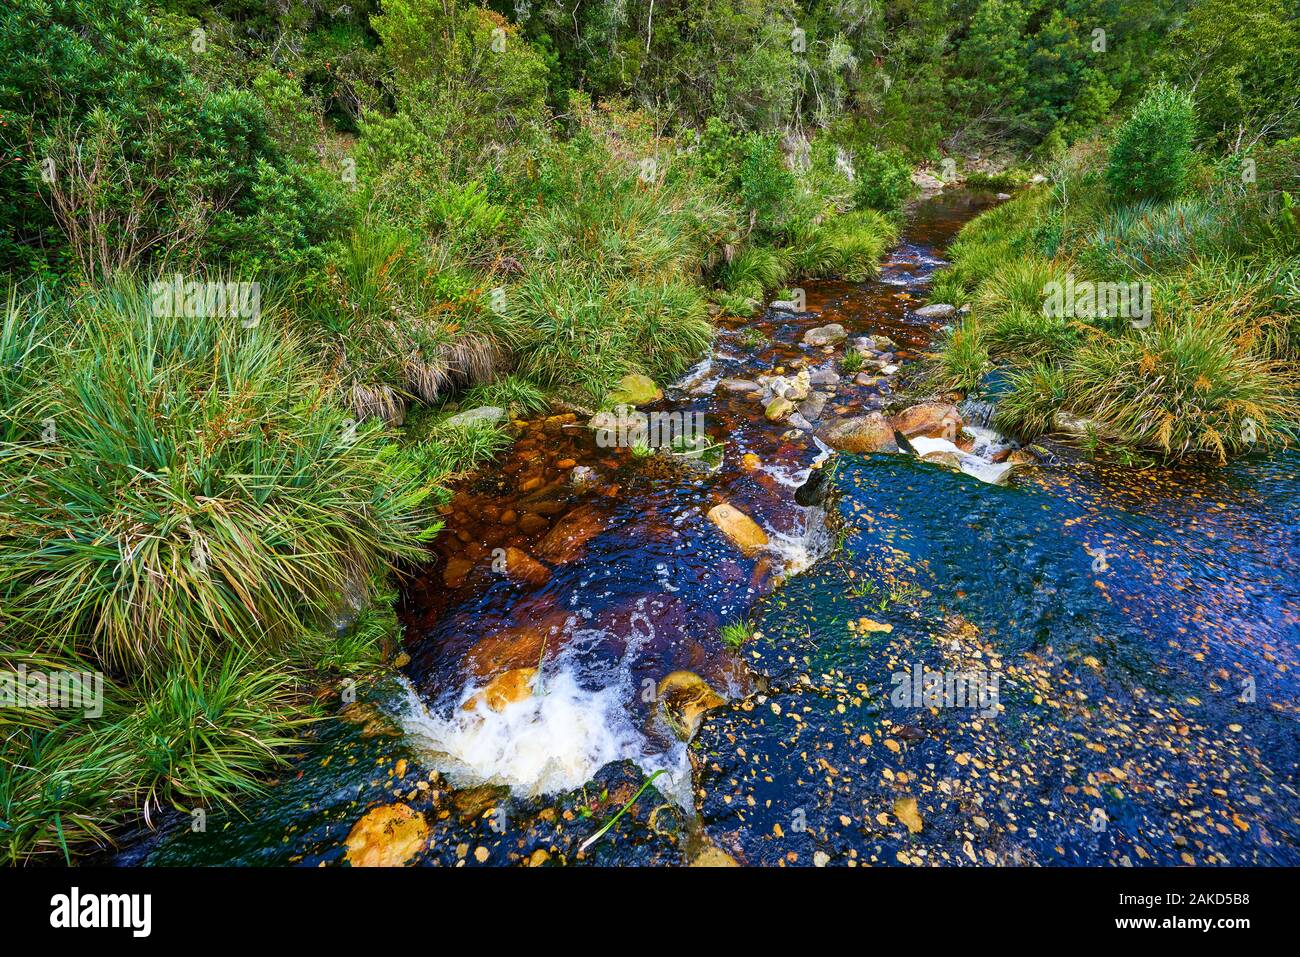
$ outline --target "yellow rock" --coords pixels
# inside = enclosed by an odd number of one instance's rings
[[[484,689],[472,697],[462,706],[464,710],[473,710],[484,700],[493,712],[501,712],[508,705],[526,699],[532,695],[533,681],[537,673],[537,668],[524,667],[510,670],[492,679]]]
[[[867,618],[863,617],[858,620],[857,624],[859,629],[866,632],[872,632],[891,633],[894,627],[890,624],[877,622]]]
[[[681,670],[669,674],[658,683],[657,692],[659,706],[668,723],[683,740],[689,740],[695,735],[706,711],[725,705],[726,701],[711,688],[702,678],[690,671]]]
[[[346,850],[345,858],[353,867],[390,867],[403,865],[423,847],[428,837],[428,827],[424,817],[403,803],[373,808],[355,824],[345,840]]]
[[[908,829],[912,834],[921,833],[923,822],[917,808],[917,801],[913,796],[896,799],[893,805],[893,813]]]
[[[740,866],[736,860],[729,854],[712,843],[700,850],[690,862],[689,867],[715,867],[732,868]]]
[[[752,555],[768,544],[768,537],[761,527],[744,513],[727,503],[723,503],[712,508],[708,513],[708,518],[747,556]]]
[[[760,467],[761,463],[760,457],[753,453],[745,453],[742,457],[742,466],[747,470],[754,470]]]

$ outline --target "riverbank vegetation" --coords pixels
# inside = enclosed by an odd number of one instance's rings
[[[971,314],[951,333],[937,361],[938,378],[947,388],[987,393],[997,401],[996,424],[1026,440],[1056,431],[1101,451],[1175,458],[1198,454],[1218,459],[1291,442],[1300,431],[1300,241],[1293,197],[1300,194],[1300,138],[1283,139],[1228,153],[1196,148],[1197,111],[1192,97],[1169,85],[1154,86],[1113,133],[1080,141],[1053,167],[1050,181],[970,223],[950,250],[955,264],[935,278],[934,301],[971,303]]]
[[[14,0],[0,16],[0,571],[0,664],[6,677],[81,671],[105,676],[102,718],[44,707],[1,708],[0,839],[11,861],[105,845],[122,824],[234,800],[260,783],[326,698],[319,688],[374,667],[397,650],[393,579],[435,533],[442,486],[509,443],[509,420],[544,409],[553,396],[594,410],[629,372],[668,383],[708,350],[716,314],[748,315],[812,277],[868,278],[897,234],[917,166],[1009,191],[1050,162],[1054,178],[976,222],[935,292],[975,305],[941,359],[950,386],[975,389],[996,366],[1011,384],[1000,416],[1025,434],[1066,410],[1143,447],[1231,454],[1248,419],[1266,444],[1294,429],[1295,307],[1296,17],[1279,3],[1202,0],[1176,24],[1172,4],[918,0],[884,9],[779,0],[445,5],[426,0],[364,0],[343,6],[180,0]],[[1154,278],[1156,324],[1139,335],[1106,323],[1046,322],[1035,310],[1041,284],[1070,269],[1091,276]],[[1257,188],[1238,186],[1243,157],[1257,163]],[[1145,388],[1167,366],[1166,389]]]

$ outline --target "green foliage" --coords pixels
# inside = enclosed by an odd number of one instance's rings
[[[84,0],[20,0],[6,8],[0,26],[0,154],[15,167],[0,184],[0,268],[33,268],[43,275],[61,275],[73,269],[87,280],[105,277],[120,269],[141,268],[161,259],[289,268],[311,261],[338,215],[338,199],[323,180],[313,177],[277,145],[258,96],[222,82],[209,89],[166,44],[164,36],[137,0],[89,3]]]
[[[886,212],[894,212],[900,209],[911,195],[914,189],[911,179],[912,167],[900,150],[880,150],[870,146],[864,146],[855,153],[853,164],[855,173],[854,201],[859,209],[871,209]]]
[[[724,624],[721,628],[719,634],[722,641],[730,649],[737,650],[754,636],[754,626],[747,620],[738,620]]]
[[[355,427],[322,389],[323,373],[304,357],[301,347],[268,317],[251,330],[229,321],[154,317],[146,290],[128,285],[76,299],[58,332],[64,346],[47,363],[48,384],[33,401],[36,415],[0,452],[6,490],[0,497],[0,575],[9,636],[52,645],[54,651],[141,673],[159,674],[183,661],[218,660],[227,647],[251,652],[281,643],[317,621],[337,594],[356,589],[399,559],[416,558],[427,519],[420,506],[429,491],[407,470],[400,469],[381,427]]]
[[[1149,89],[1129,118],[1120,127],[1112,144],[1106,170],[1107,183],[1114,196],[1131,199],[1167,200],[1177,197],[1187,186],[1193,163],[1193,139],[1196,123],[1195,106],[1189,94],[1162,83]]]

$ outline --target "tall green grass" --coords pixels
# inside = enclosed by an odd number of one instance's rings
[[[61,348],[50,357],[38,403],[40,419],[53,427],[49,438],[32,421],[21,440],[0,445],[0,510],[7,532],[0,540],[0,585],[10,634],[55,635],[61,650],[103,661],[109,667],[151,668],[237,645],[250,649],[291,636],[346,588],[380,574],[392,562],[420,556],[427,488],[395,465],[394,451],[381,425],[356,423],[333,399],[298,342],[268,320],[249,330],[232,321],[155,317],[144,289],[128,283],[78,299],[58,329]]]

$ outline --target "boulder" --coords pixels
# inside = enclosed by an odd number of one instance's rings
[[[962,471],[962,457],[957,453],[946,450],[935,450],[922,455],[922,460],[955,471]]]
[[[798,409],[799,414],[809,421],[816,421],[820,416],[827,400],[827,397],[819,393],[813,392],[799,404]]]
[[[719,385],[725,390],[729,392],[742,393],[749,393],[762,391],[762,387],[757,383],[751,380],[735,378],[725,378],[719,381]]]
[[[775,397],[766,405],[764,414],[769,421],[778,422],[783,420],[787,417],[794,411],[795,407],[794,403],[788,399],[781,397]]]
[[[877,452],[896,452],[898,447],[895,441],[893,428],[882,413],[873,412],[866,415],[837,420],[818,434],[824,443],[839,451],[866,454]]]
[[[807,330],[803,337],[803,343],[808,346],[819,347],[833,344],[842,341],[847,338],[847,333],[843,326],[837,323],[833,323]]]
[[[465,428],[483,425],[492,425],[504,419],[506,415],[505,410],[499,407],[487,406],[480,406],[454,415],[445,420],[443,425],[459,428]]]
[[[402,866],[424,847],[430,830],[424,817],[405,804],[397,803],[373,808],[355,823],[345,840],[345,858],[352,867],[389,867]]]
[[[625,376],[620,380],[616,389],[607,395],[606,403],[610,405],[627,404],[637,406],[657,401],[663,397],[663,393],[651,378],[642,374],[632,373]]]
[[[810,383],[815,386],[831,386],[838,385],[842,378],[832,369],[818,369],[810,372]]]
[[[1092,420],[1063,411],[1057,411],[1053,418],[1053,431],[1074,436],[1085,436],[1096,431],[1098,427]]]
[[[961,415],[955,405],[942,402],[923,402],[908,408],[890,418],[893,428],[909,438],[917,436],[941,437],[951,441],[955,441],[964,423]]]
[[[768,537],[761,527],[747,515],[728,503],[722,503],[709,510],[707,516],[746,556],[751,556],[768,544]]]
[[[688,741],[695,736],[706,712],[726,704],[726,700],[719,695],[701,678],[693,672],[681,670],[670,673],[659,682],[657,688],[657,701],[660,712],[674,732],[681,740]]]
[[[917,309],[914,313],[917,318],[940,320],[949,318],[957,313],[957,307],[950,304],[932,304]]]
[[[924,170],[914,169],[911,178],[913,184],[924,194],[932,194],[942,191],[946,184],[942,179]]]
[[[799,302],[796,300],[773,300],[770,305],[770,309],[778,312],[797,313],[799,310]]]

